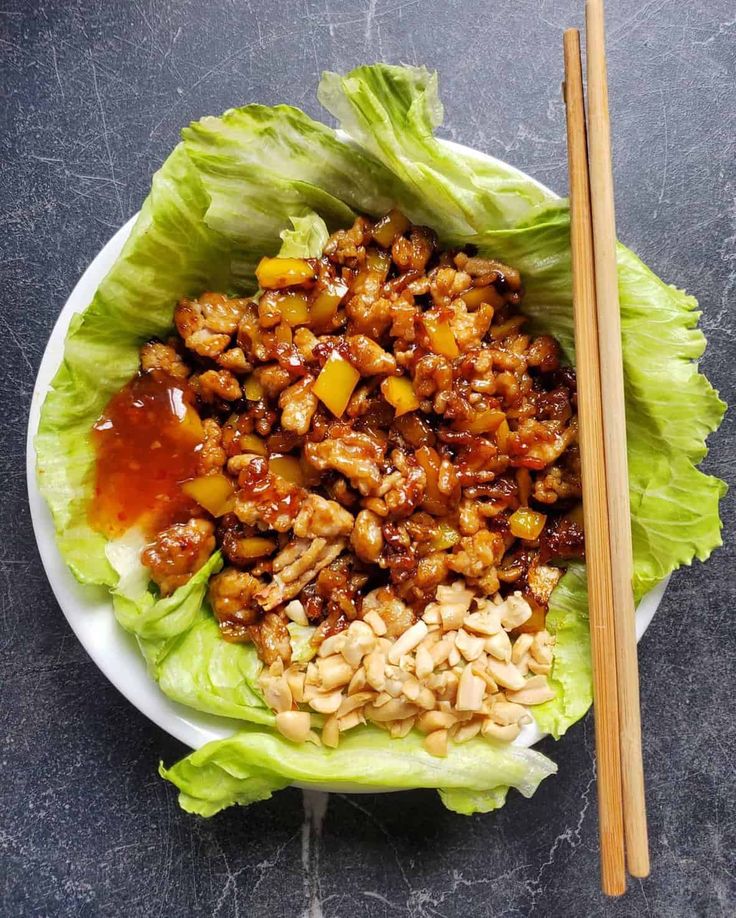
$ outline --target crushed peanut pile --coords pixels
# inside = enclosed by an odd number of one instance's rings
[[[469,251],[440,251],[434,233],[393,211],[375,223],[365,218],[331,236],[320,259],[264,258],[256,271],[261,293],[252,300],[208,292],[175,307],[176,338],[144,344],[139,375],[116,398],[129,413],[143,404],[155,423],[155,386],[166,394],[158,402],[177,415],[154,445],[172,451],[157,460],[157,506],[147,517],[151,539],[141,557],[162,595],[171,594],[219,548],[227,564],[209,583],[209,600],[224,640],[253,643],[265,665],[264,691],[282,733],[294,740],[314,736],[309,709],[327,717],[320,738],[334,746],[340,732],[367,719],[401,735],[415,726],[427,733],[427,747],[441,755],[449,735],[459,741],[480,732],[496,739],[514,739],[531,705],[547,698],[552,642],[544,627],[548,600],[563,571],[558,562],[582,555],[575,370],[562,365],[556,339],[524,333],[521,278],[514,268]],[[97,423],[98,496],[106,492],[101,477],[103,437],[122,439],[111,412]],[[294,657],[293,622],[312,627],[309,662]],[[139,449],[126,503],[141,502]],[[171,430],[187,432],[188,444],[171,447]],[[117,479],[108,489],[113,505],[123,492]],[[119,468],[122,455],[115,451],[107,466]],[[167,467],[178,470],[176,480],[164,482]]]
[[[392,737],[404,737],[415,727],[426,735],[424,746],[432,755],[446,756],[450,738],[459,744],[478,735],[510,743],[531,718],[527,708],[555,697],[546,677],[551,671],[553,639],[545,630],[509,636],[530,619],[533,610],[518,592],[505,598],[480,599],[460,582],[438,587],[436,601],[428,605],[421,618],[395,639],[386,638],[387,626],[381,614],[386,598],[379,589],[364,598],[363,617],[321,643],[315,659],[285,666],[279,658],[260,676],[265,699],[276,712],[276,729],[293,742],[311,741],[337,748],[340,734],[367,721],[389,731]],[[309,710],[326,716],[318,736]],[[297,619],[300,610],[292,607],[291,614]]]

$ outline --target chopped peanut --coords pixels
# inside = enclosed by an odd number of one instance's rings
[[[276,729],[287,739],[297,743],[305,742],[309,735],[311,727],[311,719],[308,712],[291,710],[276,714]]]

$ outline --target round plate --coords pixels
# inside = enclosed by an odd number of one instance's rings
[[[38,489],[35,468],[36,459],[33,442],[39,423],[41,407],[63,356],[64,341],[72,316],[85,310],[91,301],[99,284],[115,262],[135,222],[136,215],[117,231],[89,265],[69,297],[52,331],[41,362],[32,397],[27,440],[27,480],[32,521],[41,558],[52,589],[70,626],[94,662],[116,688],[143,714],[168,733],[192,748],[197,748],[210,741],[228,736],[240,726],[238,721],[218,716],[204,714],[169,700],[150,676],[135,640],[117,624],[106,589],[81,586],[75,579],[59,554],[50,512]],[[668,578],[644,598],[636,610],[637,641],[646,629],[658,607],[667,584]],[[528,725],[515,743],[527,746],[537,742],[543,736],[535,725]],[[475,150],[447,141],[447,145],[472,156],[499,162]],[[552,197],[558,196],[538,183]]]

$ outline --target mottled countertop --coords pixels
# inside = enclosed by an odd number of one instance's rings
[[[5,916],[295,916],[334,918],[400,916],[728,916],[736,914],[733,695],[734,626],[733,541],[706,563],[677,573],[640,648],[645,749],[653,861],[652,876],[615,902],[599,894],[591,719],[587,718],[559,742],[542,746],[560,766],[530,802],[514,794],[499,814],[464,818],[446,812],[432,792],[353,797],[282,792],[269,802],[204,821],[179,812],[173,788],[157,778],[156,765],[177,759],[185,749],[141,716],[100,674],[71,633],[52,595],[36,553],[25,488],[25,429],[31,389],[47,336],[74,283],[105,240],[138,209],[156,169],[188,120],[251,101],[290,102],[318,115],[315,90],[319,72],[376,60],[425,64],[440,71],[448,136],[512,162],[563,194],[566,189],[564,115],[560,92],[562,28],[582,22],[582,2],[443,0],[115,0],[7,0],[0,11],[2,264],[2,503],[0,674],[0,915]],[[729,0],[609,0],[609,60],[620,237],[665,279],[698,295],[710,344],[702,366],[726,399],[734,403],[736,182],[734,163],[736,22]],[[729,416],[712,442],[706,468],[728,479],[733,476],[734,423]],[[734,502],[725,500],[726,533],[734,534]]]

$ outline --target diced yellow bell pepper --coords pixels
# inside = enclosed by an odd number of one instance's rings
[[[491,285],[483,287],[474,287],[464,292],[460,296],[470,310],[474,310],[483,304],[488,304],[492,306],[496,309],[503,305],[503,299],[496,289]]]
[[[496,442],[499,449],[502,453],[508,454],[509,438],[511,432],[507,421],[503,419],[496,429]]]
[[[275,334],[276,341],[280,344],[290,346],[293,341],[292,326],[283,321],[276,327]]]
[[[436,353],[452,359],[459,355],[459,349],[452,329],[448,322],[439,320],[435,317],[425,314],[422,319],[432,351]]]
[[[395,416],[397,417],[419,408],[419,401],[411,381],[408,377],[388,377],[381,384],[381,391],[386,401],[395,408]]]
[[[409,228],[410,223],[406,216],[397,209],[392,209],[389,213],[382,218],[375,224],[373,232],[373,237],[376,242],[384,248],[389,248],[397,237],[403,234]]]
[[[292,258],[273,258],[263,257],[256,268],[256,275],[259,285],[264,289],[273,289],[301,285],[315,277],[315,268],[304,259]]]
[[[244,382],[243,389],[246,399],[253,401],[257,401],[263,398],[264,392],[263,386],[255,375],[251,374]]]
[[[179,430],[183,436],[190,437],[194,443],[201,443],[204,438],[204,432],[202,422],[196,410],[188,404],[183,414],[179,419]]]
[[[535,633],[544,630],[546,625],[546,607],[539,605],[531,596],[526,596],[527,600],[531,606],[532,610],[532,616],[521,625],[514,629],[515,633]]]
[[[438,526],[438,532],[432,540],[431,544],[432,550],[439,551],[444,550],[453,546],[460,540],[460,533],[446,522],[440,522]]]
[[[237,554],[239,559],[246,560],[259,558],[270,554],[277,548],[277,543],[275,540],[256,536],[239,539],[237,545]]]
[[[517,538],[530,541],[536,540],[540,535],[544,527],[546,520],[546,515],[524,507],[516,510],[509,518],[509,525],[511,534]]]
[[[336,417],[341,417],[360,378],[359,372],[346,360],[337,351],[333,351],[323,367],[313,387],[312,391]]]
[[[328,322],[335,316],[341,302],[348,290],[347,284],[340,280],[335,280],[326,288],[318,293],[311,305],[309,315],[310,325],[319,326]]]
[[[265,443],[258,435],[252,434],[241,434],[237,441],[242,453],[250,453],[261,456],[266,456],[267,450]]]
[[[285,294],[278,299],[278,306],[283,320],[291,326],[307,324],[310,318],[308,297],[303,291],[292,291]]]
[[[301,465],[299,459],[294,456],[275,454],[269,458],[269,470],[275,474],[299,486],[303,486],[304,482],[304,473]]]
[[[391,263],[391,257],[388,251],[372,248],[368,248],[366,255],[366,267],[372,271],[381,274],[385,278],[389,271]]]
[[[219,517],[233,510],[234,504],[234,487],[232,481],[222,473],[192,479],[182,484],[182,491],[215,517]]]
[[[489,433],[497,430],[502,423],[506,423],[504,413],[497,410],[489,409],[477,413],[465,427],[470,433],[477,434]]]
[[[490,326],[490,335],[496,340],[501,339],[513,333],[518,333],[521,327],[526,320],[525,316],[517,315],[496,326]]]

